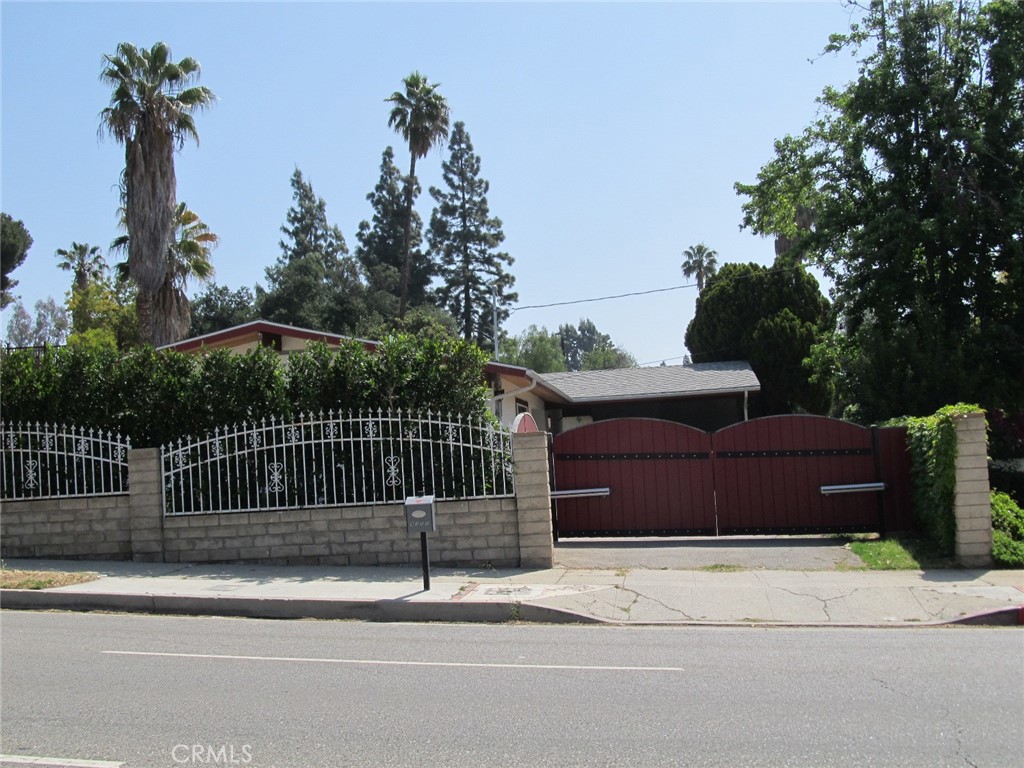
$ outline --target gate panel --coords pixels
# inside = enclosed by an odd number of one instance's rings
[[[878,428],[878,449],[882,480],[887,484],[884,496],[884,525],[883,532],[902,531],[909,531],[915,528],[912,512],[911,461],[907,446],[907,429],[903,427]]]
[[[598,422],[557,435],[553,441],[554,479],[556,491],[609,486],[611,494],[606,497],[556,500],[559,536],[578,536],[680,535],[714,533],[714,492],[711,459],[711,436],[694,428],[671,422],[648,419],[619,419]]]
[[[722,534],[763,533],[800,533],[846,531],[874,531],[880,528],[879,501],[876,493],[863,493],[822,496],[820,486],[874,482],[878,481],[870,430],[845,422],[818,416],[777,416],[748,421],[723,429],[712,436],[719,530]]]

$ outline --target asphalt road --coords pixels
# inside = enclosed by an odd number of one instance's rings
[[[639,628],[294,622],[6,611],[2,615],[0,694],[3,754],[101,760],[116,765],[155,768],[186,765],[317,766],[1020,766],[1024,750],[1024,633],[1016,629],[865,629]]]

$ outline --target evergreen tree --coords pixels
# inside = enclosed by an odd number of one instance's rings
[[[367,198],[373,209],[372,222],[361,221],[357,233],[358,245],[354,251],[368,283],[368,308],[384,321],[398,317],[400,304],[401,276],[405,256],[404,245],[404,233],[406,214],[402,175],[394,163],[394,151],[389,145],[383,152],[378,183]],[[410,257],[411,261],[408,299],[410,306],[418,306],[429,302],[429,286],[435,270],[429,258],[422,250],[422,222],[418,213],[413,211],[410,232]],[[413,191],[413,198],[419,195],[420,187],[416,184]]]
[[[440,266],[439,270],[443,283],[438,290],[439,303],[455,317],[463,339],[493,348],[492,292],[496,291],[499,323],[510,315],[508,307],[519,298],[511,289],[515,278],[504,270],[513,263],[512,257],[496,249],[504,240],[501,219],[490,216],[487,198],[490,183],[479,177],[480,161],[462,122],[455,122],[449,145],[450,157],[443,165],[443,176],[447,191],[431,187],[430,192],[437,205],[432,214],[428,236],[430,248]]]
[[[685,342],[695,363],[740,360],[749,361],[762,386],[760,399],[765,415],[798,411],[822,412],[828,408],[826,393],[803,369],[803,362],[811,353],[812,345],[824,339],[831,318],[829,301],[821,294],[817,280],[800,266],[768,268],[757,264],[729,263],[709,279],[697,300],[695,314],[685,333]]]
[[[264,319],[311,329],[341,333],[351,332],[365,310],[364,289],[360,281],[357,262],[350,256],[341,229],[328,223],[325,201],[315,195],[311,183],[305,181],[300,170],[296,168],[291,180],[295,203],[287,213],[287,225],[280,228],[286,237],[280,243],[282,253],[275,264],[266,270],[268,290],[257,289],[257,303],[260,314]]]
[[[22,222],[14,219],[6,213],[2,213],[0,224],[0,308],[7,306],[14,298],[10,293],[10,289],[16,285],[17,281],[11,280],[9,274],[26,260],[27,252],[34,241]]]

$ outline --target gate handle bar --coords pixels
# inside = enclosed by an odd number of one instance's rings
[[[829,495],[863,492],[878,492],[886,490],[886,484],[883,482],[872,482],[870,483],[864,483],[820,486],[820,493],[823,495]]]
[[[596,488],[573,490],[550,491],[550,498],[579,498],[610,496],[610,488],[604,487],[602,488]]]

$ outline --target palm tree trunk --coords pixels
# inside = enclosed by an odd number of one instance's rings
[[[408,301],[409,285],[411,277],[411,225],[416,159],[415,152],[411,152],[410,172],[407,180],[406,199],[406,217],[404,229],[404,254],[400,285],[400,296],[399,319],[404,319]]]
[[[136,312],[138,323],[138,333],[139,341],[144,344],[153,344],[154,320],[154,309],[155,293],[146,291],[139,288],[137,292],[136,303]]]

